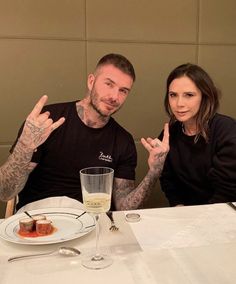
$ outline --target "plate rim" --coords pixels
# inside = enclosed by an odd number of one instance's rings
[[[94,217],[82,209],[65,207],[50,207],[46,208],[43,208],[30,210],[26,211],[33,215],[36,214],[58,213],[64,213],[70,215],[70,214],[77,215],[79,218],[83,216],[89,216],[92,222],[88,224],[88,230],[84,231],[84,232],[80,230],[76,235],[76,233],[71,237],[61,238],[57,240],[46,241],[40,242],[41,241],[35,242],[33,242],[33,239],[28,241],[26,240],[22,241],[19,239],[9,238],[5,233],[5,229],[7,225],[11,222],[14,222],[25,216],[25,213],[23,212],[15,214],[5,219],[1,222],[0,223],[0,238],[6,241],[17,244],[26,245],[43,245],[54,244],[69,241],[83,236],[89,233],[95,229],[95,222]],[[83,224],[81,220],[79,221]]]

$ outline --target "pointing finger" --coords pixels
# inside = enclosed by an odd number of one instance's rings
[[[45,95],[41,97],[34,107],[29,116],[32,117],[38,116],[41,113],[42,109],[46,103],[48,99],[48,97],[49,96]]]
[[[169,124],[167,123],[165,123],[164,128],[164,134],[162,142],[167,145],[169,145]]]

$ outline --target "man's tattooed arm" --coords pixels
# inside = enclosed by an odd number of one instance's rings
[[[19,140],[15,147],[13,152],[5,163],[0,169],[0,200],[6,201],[12,198],[18,194],[23,188],[27,180],[30,173],[34,168],[37,164],[30,163],[34,150],[26,148],[24,144]]]
[[[131,210],[140,208],[149,196],[158,178],[157,174],[150,171],[149,171],[140,184],[135,188],[135,182],[132,180],[121,179],[115,178],[114,183],[114,198],[117,211],[118,210]]]
[[[149,156],[148,160],[149,170],[147,174],[137,188],[135,188],[134,181],[132,180],[121,179],[115,178],[114,183],[114,198],[117,210],[128,210],[137,209],[141,207],[146,199],[148,198],[158,178],[160,177],[169,148],[169,133],[168,124],[165,124],[164,131],[164,136],[162,141],[157,138],[153,139],[149,138],[146,139],[142,138],[141,141],[144,146],[149,152]]]
[[[50,114],[48,111],[41,113],[43,107],[48,99],[47,96],[42,96],[40,100],[36,104],[32,111],[28,116],[25,122],[22,132],[14,149],[12,154],[11,154],[6,162],[0,168],[0,200],[6,201],[12,198],[18,194],[23,188],[26,182],[31,171],[35,168],[37,164],[31,163],[31,159],[33,154],[37,149],[37,147],[44,143],[49,136],[50,136],[52,132],[64,123],[65,119],[66,118],[62,117],[55,122],[50,118]]]

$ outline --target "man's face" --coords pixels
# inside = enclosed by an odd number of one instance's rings
[[[88,88],[90,92],[90,103],[94,110],[100,115],[104,117],[108,117],[118,111],[124,103],[131,89],[133,83],[133,79],[128,75],[124,73],[117,68],[112,65],[105,65],[96,70],[95,74],[90,74],[88,78]]]

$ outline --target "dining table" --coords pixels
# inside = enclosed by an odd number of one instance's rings
[[[102,284],[106,283],[139,284],[167,283],[182,284],[230,284],[236,283],[236,210],[226,203],[217,204],[143,209],[128,211],[114,211],[114,221],[119,230],[115,231],[109,230],[111,223],[106,214],[101,214],[99,222],[100,232],[99,246],[102,253],[109,254],[113,260],[112,265],[106,268],[97,270],[87,269],[81,265],[81,258],[95,250],[95,229],[85,235],[59,243],[33,245],[21,243],[15,243],[3,238],[0,239],[0,284],[50,284],[54,283],[61,284],[79,283],[84,284],[91,283]],[[57,255],[51,255],[38,258],[26,259],[8,263],[9,258],[17,255],[49,252],[57,249],[62,246],[75,247],[81,251],[80,256],[68,257]],[[139,214],[140,218],[136,220],[127,220],[127,214]],[[1,218],[0,222],[7,222]]]

